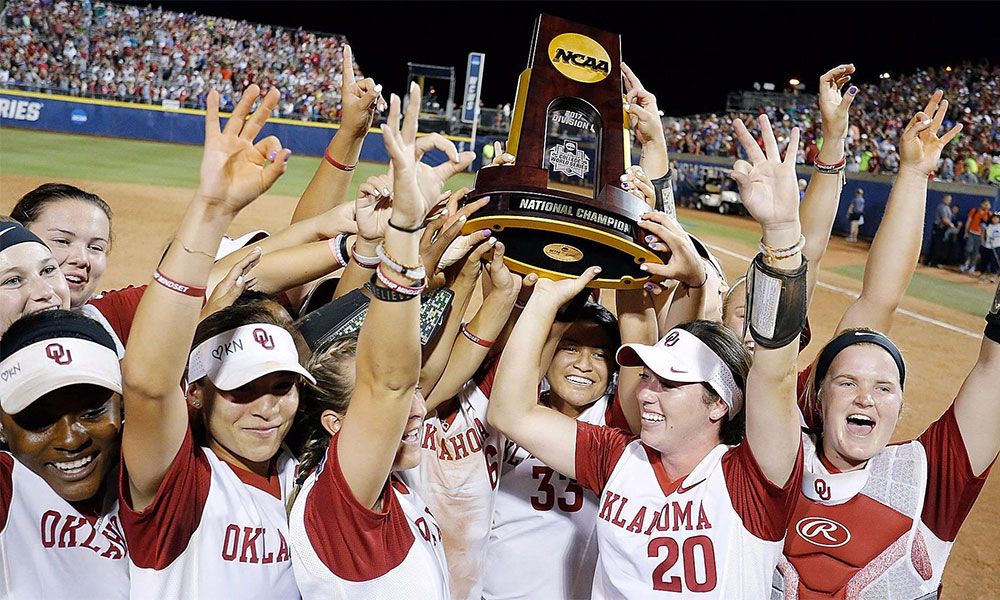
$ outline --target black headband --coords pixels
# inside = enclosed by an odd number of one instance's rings
[[[839,353],[848,347],[856,344],[865,343],[873,344],[882,348],[892,357],[899,371],[899,381],[902,389],[905,381],[905,366],[900,351],[890,339],[882,334],[873,331],[861,330],[848,330],[838,335],[825,346],[818,357],[815,369],[815,386],[817,391],[823,379],[826,375],[833,360]]]
[[[2,222],[0,225],[0,252],[14,245],[26,242],[36,242],[45,246],[44,242],[34,234],[20,224],[15,222]]]
[[[92,341],[117,352],[115,344],[110,335],[99,322],[84,315],[66,310],[54,310],[34,314],[15,321],[3,336],[2,350],[0,350],[0,360],[4,360],[19,350],[30,345],[47,339],[68,338],[77,338]],[[26,326],[25,318],[30,325]]]

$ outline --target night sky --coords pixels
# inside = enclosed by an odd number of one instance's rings
[[[754,82],[772,82],[781,86],[793,76],[807,84],[807,92],[815,92],[819,74],[838,63],[854,62],[858,81],[874,82],[880,73],[907,73],[918,67],[953,65],[965,60],[1000,63],[996,24],[1000,21],[1000,3],[991,2],[737,3],[715,2],[405,2],[151,2],[167,9],[230,17],[347,35],[361,69],[391,92],[404,90],[407,61],[456,67],[456,96],[460,97],[467,55],[472,51],[487,53],[482,93],[487,107],[513,101],[517,75],[526,65],[535,15],[545,12],[621,33],[624,59],[658,98],[660,109],[671,116],[724,109],[727,92],[751,88]]]

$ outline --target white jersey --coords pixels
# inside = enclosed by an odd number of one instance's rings
[[[597,496],[574,481],[556,472],[512,442],[505,443],[499,490],[495,504],[493,524],[487,551],[487,569],[482,598],[493,600],[525,598],[542,600],[563,598],[574,599],[589,599],[597,560],[597,543],[595,527],[597,512]],[[585,410],[577,419],[582,422],[604,426],[609,397],[603,397]]]
[[[45,481],[6,452],[0,452],[0,575],[0,598],[20,599],[73,600],[84,598],[123,599],[128,597],[129,589],[127,551],[118,516],[118,505],[113,485],[93,515],[82,512],[58,495]],[[107,480],[114,483],[116,473],[112,471]]]
[[[405,475],[391,474],[383,490],[381,511],[373,511],[356,500],[344,478],[337,455],[338,436],[334,436],[322,463],[306,480],[294,503],[289,518],[290,537],[296,579],[304,599],[375,600],[410,598],[425,600],[449,600],[448,573],[441,533],[436,521],[416,490],[405,481]]]
[[[453,599],[479,600],[482,596],[482,584],[486,569],[486,546],[491,526],[499,472],[500,451],[504,436],[487,424],[488,399],[496,367],[494,363],[475,379],[468,382],[459,393],[450,412],[439,409],[437,414],[426,419],[422,443],[423,455],[417,472],[423,496],[441,526],[450,573],[450,588]]]
[[[783,540],[801,482],[801,455],[788,482],[781,489],[768,481],[759,468],[748,445],[716,446],[683,480],[671,481],[662,465],[659,453],[621,430],[577,422],[576,474],[580,484],[600,495],[597,528],[600,553],[594,578],[593,599],[627,598],[633,600],[664,597],[669,592],[686,598],[759,600],[768,596],[774,569],[780,558]]]
[[[972,473],[966,449],[952,407],[916,440],[889,445],[868,461],[863,469],[842,473],[823,463],[810,437],[803,435],[805,468],[799,500],[789,527],[782,559],[775,574],[772,600],[792,600],[799,598],[883,599],[914,600],[938,591],[944,568],[958,531],[986,481],[990,468],[977,476]]]
[[[299,593],[295,583],[287,540],[288,530],[285,502],[292,486],[296,462],[287,452],[282,452],[273,462],[272,475],[266,478],[234,467],[218,458],[211,449],[195,447],[189,430],[152,503],[142,512],[131,511],[127,485],[123,477],[121,518],[130,551],[131,599],[177,600],[203,598],[278,599],[298,599]]]

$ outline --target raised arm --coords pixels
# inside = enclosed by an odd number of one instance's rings
[[[590,267],[580,278],[555,281],[542,278],[535,284],[533,293],[512,331],[502,354],[493,386],[488,411],[488,421],[512,440],[550,467],[568,477],[575,479],[576,420],[538,403],[537,387],[542,375],[540,367],[543,351],[559,308],[583,290],[600,271],[600,267]]]
[[[973,473],[978,478],[992,462],[1000,450],[1000,394],[997,390],[997,383],[1000,379],[1000,285],[998,285],[987,320],[987,324],[978,360],[963,384],[955,401],[955,414],[969,458]]]
[[[841,90],[850,80],[855,70],[853,64],[843,64],[820,76],[818,104],[821,116],[823,141],[816,162],[818,166],[811,177],[799,209],[802,231],[807,241],[801,253],[809,261],[810,267],[807,274],[807,296],[810,301],[818,278],[820,262],[826,251],[837,212],[844,180],[843,165],[849,120],[849,109],[859,89],[852,85],[842,97]]]
[[[141,511],[153,499],[186,434],[188,415],[184,397],[180,387],[203,300],[197,290],[205,288],[220,238],[240,210],[268,189],[285,170],[290,151],[283,149],[277,138],[269,137],[254,145],[253,141],[279,100],[278,89],[272,88],[253,115],[245,121],[253,103],[259,95],[259,87],[250,85],[222,130],[218,117],[219,95],[214,90],[208,95],[205,128],[205,142],[198,189],[184,216],[177,233],[137,309],[125,358],[122,364],[124,402],[129,424],[123,434],[122,451],[127,469],[134,508]]]
[[[900,137],[900,168],[889,197],[884,216],[872,244],[866,263],[861,295],[846,311],[838,327],[837,332],[854,327],[867,327],[886,333],[891,329],[893,317],[912,277],[920,252],[925,212],[928,176],[935,171],[943,147],[961,131],[962,125],[958,124],[941,137],[937,136],[948,108],[948,100],[942,100],[942,91],[935,91],[924,109],[913,117]]]
[[[642,147],[639,166],[654,180],[663,177],[669,172],[669,161],[665,137],[655,96],[643,87],[642,83],[626,64],[622,62],[621,67],[626,97],[627,109],[630,119],[630,125]]]
[[[658,330],[656,320],[656,314],[651,295],[645,290],[617,290],[615,297],[615,304],[622,344],[636,343],[647,345],[654,345],[658,338]],[[621,367],[618,379],[617,391],[618,399],[631,431],[638,436],[641,428],[641,413],[635,393],[640,382],[641,368],[633,367]]]
[[[373,298],[359,337],[355,370],[356,382],[348,413],[339,432],[339,461],[344,477],[356,499],[366,507],[373,507],[378,502],[394,462],[411,409],[420,373],[421,353],[419,338],[419,291],[408,300],[388,301]],[[411,100],[401,130],[399,126],[400,102],[397,96],[391,96],[389,118],[383,129],[383,136],[393,164],[395,185],[391,223],[384,234],[384,252],[400,265],[414,267],[419,265],[419,237],[428,207],[417,186],[413,147],[416,131],[420,92],[415,83],[410,88]],[[405,276],[395,270],[379,267],[387,279],[410,288],[419,289],[425,281]],[[388,292],[379,278],[374,285]]]
[[[746,439],[764,475],[775,485],[784,486],[794,469],[800,443],[799,419],[796,404],[796,360],[799,336],[805,318],[803,261],[800,250],[801,244],[795,159],[799,140],[799,128],[793,128],[783,161],[767,115],[759,118],[765,150],[758,147],[741,120],[734,120],[736,135],[753,164],[738,159],[731,174],[738,183],[743,204],[763,228],[762,244],[768,250],[764,259],[764,269],[759,268],[759,256],[751,268],[754,281],[750,285],[755,294],[766,295],[758,308],[756,298],[749,298],[747,319],[757,345],[746,385]],[[792,330],[793,334],[774,339],[779,330]],[[777,302],[776,314],[767,314],[772,302]],[[777,290],[789,300],[775,298]],[[801,315],[782,314],[801,310]]]
[[[355,77],[353,52],[349,44],[343,47],[342,78],[341,83],[342,113],[340,127],[328,146],[325,155],[312,179],[301,196],[291,219],[293,223],[316,216],[347,200],[347,195],[355,166],[359,159],[364,139],[377,111],[384,110],[384,101],[381,96],[381,89],[370,77],[357,82]]]

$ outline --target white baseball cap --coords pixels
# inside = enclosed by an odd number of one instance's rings
[[[118,356],[114,349],[91,340],[72,337],[46,338],[19,349],[0,362],[0,407],[8,414],[15,414],[23,410],[43,396],[57,389],[76,384],[91,384],[121,393],[121,373]]]
[[[291,334],[283,328],[272,324],[256,323],[241,326],[215,336],[199,344],[189,355],[187,381],[192,382],[207,376],[219,390],[232,390],[270,373],[284,371],[297,373],[312,383],[316,380],[299,362],[298,352]]]
[[[626,367],[647,367],[659,377],[666,380],[685,383],[706,383],[729,407],[729,419],[733,418],[743,407],[743,393],[739,388],[728,366],[707,345],[694,335],[682,329],[674,328],[654,345],[634,344],[627,344],[618,349],[616,359],[619,365]]]

